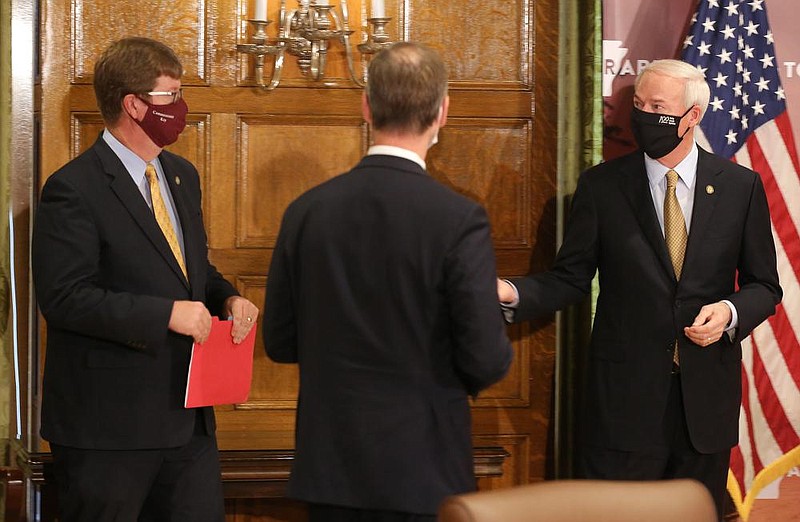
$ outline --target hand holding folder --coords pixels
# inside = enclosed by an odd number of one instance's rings
[[[214,316],[209,337],[204,343],[194,343],[189,368],[184,407],[189,408],[222,404],[229,404],[246,402],[251,384],[253,361],[253,352],[256,334],[255,323],[247,336],[240,344],[234,344],[231,334],[232,321],[221,321]]]

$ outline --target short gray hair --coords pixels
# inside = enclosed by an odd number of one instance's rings
[[[672,78],[684,80],[684,103],[687,110],[696,104],[701,109],[700,118],[701,120],[710,101],[710,88],[704,77],[704,73],[696,67],[688,63],[679,60],[671,59],[662,59],[653,61],[640,72],[634,84],[634,89],[637,90],[642,77],[647,73],[651,73],[660,74]]]

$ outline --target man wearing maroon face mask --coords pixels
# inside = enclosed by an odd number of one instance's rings
[[[182,406],[192,341],[203,342],[209,334],[212,316],[233,317],[233,340],[240,343],[255,322],[259,309],[236,292],[208,261],[198,173],[188,161],[161,149],[176,141],[185,124],[187,106],[181,96],[182,65],[170,48],[147,38],[125,38],[110,45],[95,65],[94,88],[106,128],[94,145],[53,174],[44,186],[35,221],[32,254],[32,269],[39,306],[47,322],[47,346],[42,395],[41,435],[51,443],[62,521],[148,520],[223,521],[224,511],[212,408],[187,409]]]

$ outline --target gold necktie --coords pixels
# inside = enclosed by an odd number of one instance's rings
[[[171,250],[177,261],[184,276],[188,278],[185,264],[175,231],[160,191],[158,177],[155,169],[152,164],[148,164],[145,172],[149,185],[154,214],[157,222],[169,245]]]
[[[678,178],[678,173],[671,169],[666,173],[667,183],[667,189],[664,201],[664,218],[665,240],[677,279],[680,279],[681,275],[688,235],[686,229],[684,217],[676,195],[676,189]],[[678,345],[676,340],[673,356],[673,361],[677,366],[679,363]]]

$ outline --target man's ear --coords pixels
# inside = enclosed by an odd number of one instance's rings
[[[122,107],[123,111],[130,117],[138,121],[142,120],[141,119],[140,114],[141,109],[140,104],[136,103],[137,97],[133,94],[127,94],[122,100]]]
[[[438,122],[440,128],[445,126],[447,122],[448,113],[449,109],[449,95],[446,95],[440,107],[440,112]]]
[[[701,116],[701,110],[700,108],[696,103],[692,108],[690,112],[691,120],[691,121],[694,127],[695,126],[699,125]]]
[[[371,111],[369,105],[366,90],[362,94],[362,101],[361,106],[363,119],[369,124],[372,124],[372,118]]]

